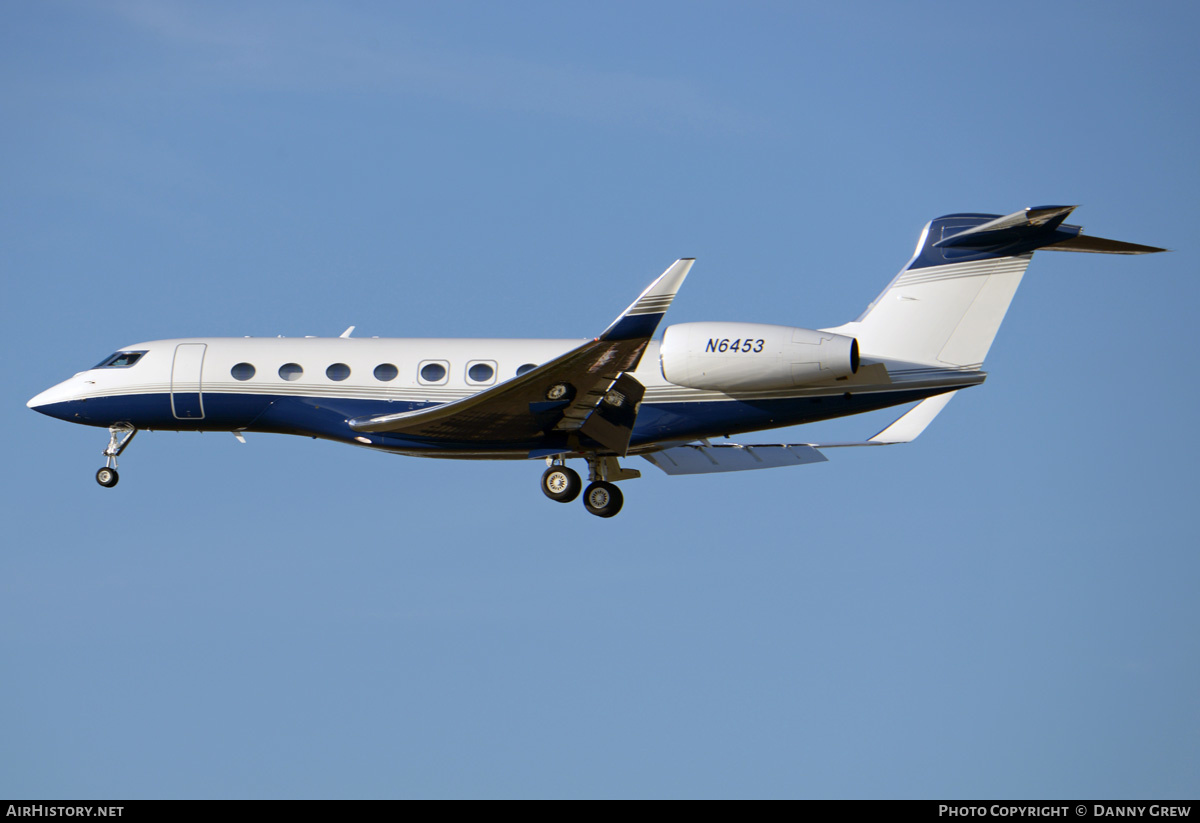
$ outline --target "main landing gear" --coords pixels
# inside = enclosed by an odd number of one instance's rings
[[[552,500],[558,502],[567,503],[572,501],[578,497],[582,489],[582,482],[578,473],[564,465],[552,465],[543,474],[541,483],[544,494]]]
[[[598,481],[590,484],[587,489],[584,498],[584,506],[588,512],[599,517],[606,518],[615,516],[621,509],[623,505],[623,495],[616,485],[605,481]]]
[[[586,457],[589,468],[589,484],[585,490],[579,474],[566,466],[562,458],[548,458],[549,467],[542,476],[541,485],[544,494],[552,500],[565,503],[575,500],[583,490],[583,503],[588,512],[599,517],[606,518],[615,516],[623,507],[623,494],[612,481],[641,477],[639,471],[621,468],[615,457],[600,457],[592,455]]]
[[[127,423],[121,423],[109,426],[110,439],[108,447],[103,452],[106,458],[106,466],[96,471],[96,480],[102,486],[108,488],[114,487],[119,482],[119,475],[117,471],[117,458],[129,444],[138,431],[135,427]]]

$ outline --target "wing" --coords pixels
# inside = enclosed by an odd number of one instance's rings
[[[641,456],[670,475],[678,475],[741,471],[827,462],[828,458],[819,450],[827,448],[888,445],[910,442],[920,435],[947,404],[956,392],[949,393],[927,398],[870,439],[862,441],[816,444],[770,444],[756,445],[703,443],[677,446]]]
[[[430,439],[485,444],[526,441],[555,432],[569,434],[580,430],[620,454],[624,454],[643,389],[639,383],[625,372],[635,369],[648,343],[695,260],[684,257],[668,268],[598,337],[526,373],[477,394],[434,407],[402,413],[352,419],[349,424],[355,431],[400,433]],[[592,415],[607,395],[608,403],[602,414]]]
[[[824,462],[829,460],[815,448],[807,444],[748,445],[736,444],[716,444],[707,443],[700,445],[682,445],[641,456],[669,475],[681,475],[741,471]]]

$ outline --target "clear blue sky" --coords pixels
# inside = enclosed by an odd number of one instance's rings
[[[444,796],[1192,797],[1200,794],[1200,689],[1195,342],[1198,202],[1197,6],[1183,3],[412,3],[39,2],[0,7],[0,239],[8,459],[0,574],[0,795],[54,798]],[[109,492],[93,482],[107,435],[31,413],[25,400],[124,345],[158,337],[287,334],[414,336],[593,336],[677,256],[699,258],[667,321],[740,320],[815,327],[852,320],[906,261],[925,220],[952,211],[1008,212],[1042,203],[1082,203],[1075,217],[1093,234],[1176,249],[1151,258],[1039,254],[988,359],[989,383],[961,394],[915,445],[834,453],[829,464],[726,476],[669,478],[642,461],[621,516],[606,522],[541,497],[538,464],[410,460],[293,437],[143,433],[121,460],[122,485]],[[887,416],[769,437],[870,436]]]

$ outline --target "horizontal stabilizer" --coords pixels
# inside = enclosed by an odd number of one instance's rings
[[[951,249],[958,249],[963,254],[985,250],[1010,254],[1030,252],[1036,249],[1119,254],[1140,254],[1160,252],[1166,249],[1083,235],[1082,227],[1062,223],[1077,206],[1045,206],[1027,209],[967,227],[946,227],[943,238],[933,243],[931,247],[945,250],[949,257]]]
[[[1163,252],[1167,249],[1081,234],[1075,237],[1044,247],[1046,251],[1066,251],[1117,254],[1142,254]]]
[[[1030,208],[997,218],[957,231],[932,244],[937,248],[950,247],[988,247],[1038,235],[1046,235],[1059,227],[1065,219],[1077,206],[1047,206]]]
[[[687,475],[751,470],[826,462],[827,458],[811,446],[799,444],[755,445],[749,446],[736,444],[698,445],[680,446],[644,455],[645,459],[652,463],[669,475]]]

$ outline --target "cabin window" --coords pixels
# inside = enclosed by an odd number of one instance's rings
[[[488,384],[494,382],[495,376],[495,366],[493,361],[477,361],[468,364],[467,371],[468,383],[477,384]]]
[[[383,382],[391,381],[398,376],[398,369],[394,364],[387,363],[376,366],[373,373],[376,379]]]
[[[303,369],[299,364],[293,363],[287,363],[280,367],[278,373],[281,378],[287,381],[295,381],[301,378],[303,374]]]
[[[250,380],[256,373],[255,367],[251,364],[243,362],[233,366],[231,370],[231,374],[236,380],[243,381]]]
[[[344,381],[351,375],[351,369],[347,364],[341,363],[336,363],[329,366],[326,371],[326,374],[329,379],[335,381]]]
[[[143,351],[133,351],[129,352],[119,352],[109,356],[103,360],[93,368],[120,368],[129,367],[135,364],[146,353]]]
[[[448,373],[448,361],[426,361],[421,364],[419,368],[419,374],[420,382],[426,384],[441,384],[446,382]]]
[[[536,364],[532,363],[526,363],[517,368],[516,375],[519,376],[524,374],[536,368]]]

